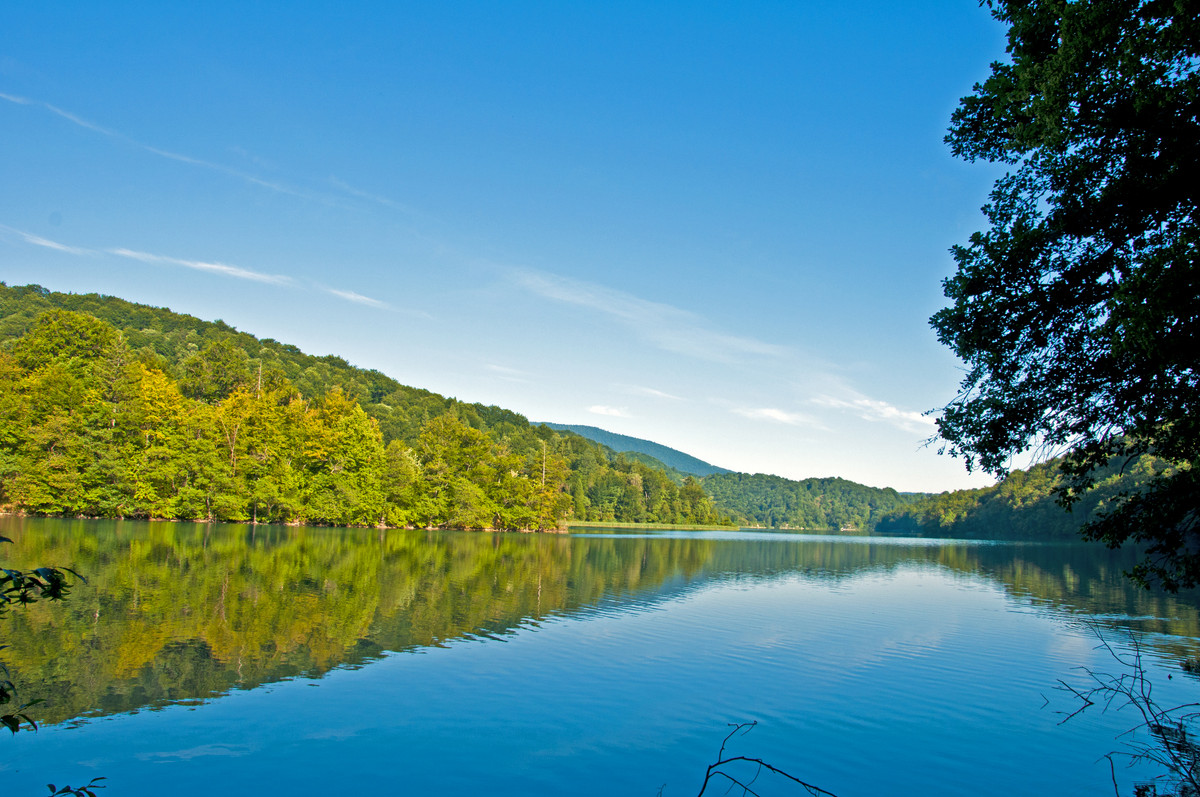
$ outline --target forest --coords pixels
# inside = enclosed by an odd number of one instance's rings
[[[0,282],[0,508],[37,515],[429,528],[558,529],[570,522],[745,526],[971,537],[1071,536],[1110,499],[1162,469],[1149,458],[1111,470],[1106,481],[1070,514],[1054,503],[1053,489],[1061,481],[1054,462],[1011,473],[995,487],[933,495],[904,494],[835,478],[792,480],[767,474],[714,473],[701,477],[679,471],[642,452],[617,452],[572,432],[532,424],[520,414],[498,407],[467,403],[403,384],[377,371],[356,368],[338,356],[313,356],[274,340],[256,338],[226,325],[104,296],[54,293],[38,286],[9,287]]]
[[[1144,454],[1111,463],[1096,474],[1096,485],[1066,508],[1060,503],[1059,492],[1067,479],[1060,469],[1062,460],[1058,458],[1023,469],[1014,469],[996,484],[989,487],[922,496],[880,518],[875,528],[878,533],[918,536],[989,539],[1077,538],[1082,525],[1101,517],[1126,495],[1138,493],[1153,478],[1168,471],[1166,462]]]
[[[703,483],[719,506],[754,525],[772,528],[852,530],[872,530],[888,513],[902,509],[918,499],[918,495],[902,494],[891,488],[872,488],[840,478],[813,478],[797,481],[766,474],[724,473],[705,477]]]
[[[210,322],[109,297],[53,293],[38,286],[0,287],[0,505],[30,514],[339,525],[556,530],[568,520],[730,524],[695,478],[672,479],[667,472],[577,437],[530,425],[523,416],[496,407],[464,403],[402,384],[377,372],[355,368],[337,356],[313,357],[285,344],[241,333],[219,321]]]

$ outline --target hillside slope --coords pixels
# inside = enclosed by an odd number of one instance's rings
[[[998,483],[989,487],[955,491],[922,497],[882,517],[876,527],[879,533],[925,536],[990,539],[1014,539],[1074,538],[1085,523],[1097,517],[1111,499],[1125,492],[1135,493],[1156,473],[1161,472],[1166,463],[1144,455],[1134,461],[1111,465],[1098,475],[1096,487],[1086,492],[1069,512],[1056,502],[1054,491],[1062,481],[1056,459],[1025,469],[1014,470]]]
[[[228,325],[105,296],[56,293],[37,286],[10,287],[0,282],[0,506],[31,513],[247,521],[517,528],[554,526],[567,520],[697,524],[729,523],[811,529],[874,528],[901,533],[978,536],[1023,523],[1032,535],[1041,524],[1061,520],[1045,489],[1016,488],[1033,477],[1015,475],[994,489],[923,498],[834,479],[790,480],[775,476],[732,473],[662,445],[589,427],[534,425],[513,410],[454,400],[351,365],[343,357],[307,355],[294,346],[240,332]],[[1008,505],[1023,511],[1018,520],[999,520]]]
[[[724,473],[705,477],[702,482],[720,509],[748,524],[774,528],[871,530],[882,517],[917,500],[914,496],[902,494],[891,488],[875,488],[838,478],[815,478],[798,481],[767,474]]]
[[[673,448],[647,440],[610,432],[593,426],[547,423],[543,423],[549,428],[559,431],[569,431],[606,446],[617,452],[633,452],[648,455],[679,472],[701,477],[716,474],[731,473],[731,471],[713,465]]]
[[[710,498],[696,482],[679,482],[663,470],[612,452],[580,436],[532,425],[520,414],[494,406],[469,404],[405,385],[378,372],[353,367],[339,356],[309,356],[293,346],[239,332],[229,326],[105,296],[55,293],[38,286],[9,287],[0,282],[0,506],[40,514],[372,525],[378,524],[476,528],[550,528],[568,520],[711,524],[722,521]]]

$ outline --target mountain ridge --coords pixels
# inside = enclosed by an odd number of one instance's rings
[[[717,474],[726,474],[734,472],[714,465],[674,448],[652,441],[612,432],[589,425],[565,424],[543,422],[539,424],[556,431],[569,431],[606,446],[619,453],[633,452],[648,455],[668,466],[684,474],[702,477]]]

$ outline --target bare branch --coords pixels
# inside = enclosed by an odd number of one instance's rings
[[[782,777],[802,787],[813,797],[837,797],[832,793],[802,780],[789,773],[770,764],[761,759],[744,756],[725,756],[726,747],[733,737],[747,733],[757,725],[757,720],[746,723],[729,724],[732,729],[723,739],[716,761],[708,766],[703,783],[697,797],[704,795],[710,783],[715,778],[722,778],[729,781],[729,789],[740,788],[743,795],[759,795],[751,787],[758,779],[764,769]],[[738,762],[757,765],[753,777],[745,781],[722,768]]]
[[[1167,771],[1152,783],[1135,786],[1135,794],[1183,797],[1200,794],[1200,730],[1195,727],[1200,717],[1200,704],[1186,703],[1164,708],[1153,699],[1153,686],[1144,666],[1142,642],[1135,634],[1130,634],[1130,652],[1122,654],[1093,625],[1092,630],[1100,641],[1097,650],[1104,650],[1127,671],[1117,675],[1081,668],[1093,685],[1086,689],[1076,689],[1060,679],[1058,689],[1070,693],[1083,704],[1061,722],[1065,722],[1099,701],[1106,710],[1115,705],[1117,710],[1132,706],[1141,718],[1141,722],[1117,736],[1125,739],[1125,749],[1108,753],[1105,757],[1109,760],[1115,791],[1119,794],[1115,773],[1114,757],[1121,756],[1132,764],[1148,762],[1156,764]],[[1137,732],[1145,732],[1150,740],[1143,741],[1137,738]],[[1160,791],[1159,786],[1165,787],[1168,791]]]

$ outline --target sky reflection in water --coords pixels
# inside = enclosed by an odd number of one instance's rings
[[[138,794],[169,788],[179,794],[346,791],[348,787],[444,792],[627,794],[693,795],[730,722],[759,720],[759,728],[735,742],[734,751],[764,758],[839,794],[1093,794],[1109,787],[1107,765],[1096,760],[1118,746],[1113,737],[1133,724],[1131,716],[1092,712],[1061,726],[1058,711],[1075,707],[1052,687],[1084,666],[1111,668],[1087,623],[1093,616],[1114,640],[1129,626],[1149,632],[1151,667],[1164,700],[1196,694],[1196,680],[1176,675],[1180,657],[1197,653],[1195,606],[1128,590],[1107,551],[1085,546],[988,545],[727,532],[553,537],[415,534],[382,541],[370,533],[293,529],[250,541],[238,526],[191,530],[135,525],[69,528],[33,525],[17,529],[20,555],[74,554],[95,588],[27,620],[30,633],[47,624],[76,647],[50,660],[35,689],[125,695],[182,674],[218,695],[191,706],[198,694],[154,699],[160,710],[120,713],[13,737],[0,760],[15,792],[106,775],[112,793]],[[163,627],[192,637],[160,640],[139,664],[123,642],[139,625],[116,611],[135,605]],[[22,654],[20,626],[8,661],[35,675],[39,656]],[[260,615],[293,624],[268,642],[254,621]],[[284,660],[307,663],[310,675],[278,680]],[[68,659],[91,665],[83,674],[65,671]],[[326,653],[289,649],[299,639]]]

